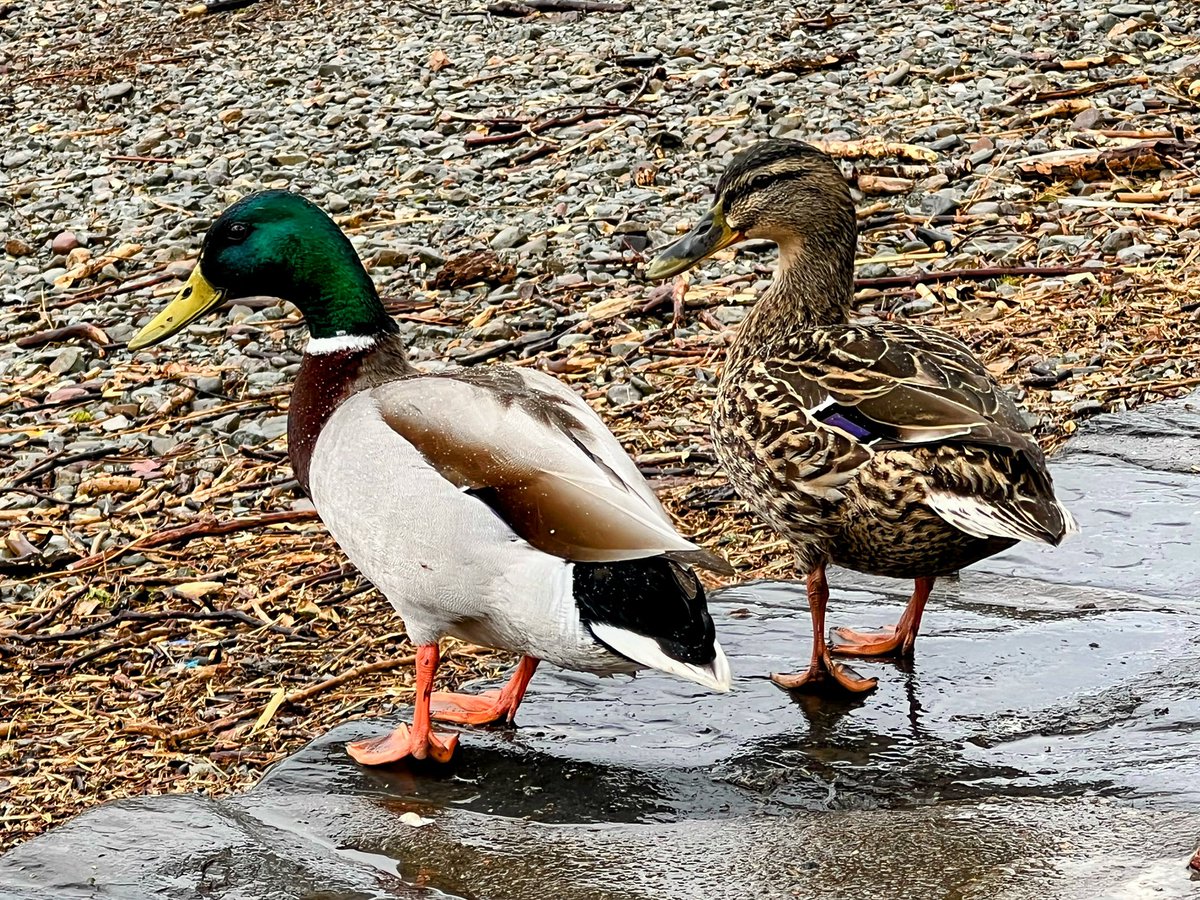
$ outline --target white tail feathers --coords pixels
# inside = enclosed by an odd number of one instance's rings
[[[727,692],[731,684],[731,671],[727,658],[719,644],[714,639],[715,658],[708,665],[698,665],[677,660],[664,652],[656,640],[613,625],[589,621],[588,626],[596,638],[613,650],[642,665],[680,677],[719,692]]]
[[[994,504],[969,496],[946,491],[931,491],[926,499],[926,504],[948,523],[968,534],[982,539],[995,538],[1007,538],[1013,540],[1057,544],[1065,537],[1078,531],[1077,522],[1061,503],[1057,504],[1064,526],[1063,534],[1056,540],[1049,536],[1045,531],[1014,507]]]

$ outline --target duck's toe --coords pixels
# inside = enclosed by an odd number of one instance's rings
[[[479,695],[473,695],[445,692],[435,692],[431,698],[432,718],[439,721],[470,725],[482,725],[495,723],[507,720],[511,721],[513,710],[501,691],[489,691]]]
[[[406,724],[401,724],[391,732],[380,737],[347,743],[347,752],[355,761],[362,765],[374,766],[397,762],[410,757],[417,760],[429,758],[442,763],[450,762],[457,744],[459,735],[451,733],[440,733],[427,730],[422,734],[416,729]]]

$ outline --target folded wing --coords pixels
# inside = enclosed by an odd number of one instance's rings
[[[392,381],[371,391],[383,420],[414,446],[444,478],[488,504],[517,534],[542,551],[578,562],[608,562],[662,555],[729,574],[733,569],[723,560],[679,535],[638,469],[592,409],[572,391],[550,376],[531,370],[492,366]]]

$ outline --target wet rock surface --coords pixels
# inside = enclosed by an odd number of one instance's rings
[[[1179,402],[1120,417],[1104,417],[1057,464],[1056,473],[1085,533],[1058,551],[1020,548],[938,585],[913,663],[857,663],[860,672],[880,676],[880,689],[867,699],[831,700],[780,692],[765,676],[805,658],[808,633],[802,592],[792,583],[758,583],[727,590],[714,597],[715,614],[738,678],[732,696],[716,696],[659,675],[608,681],[553,670],[538,674],[516,729],[471,730],[450,769],[360,769],[344,755],[345,742],[390,726],[383,721],[348,722],[273,769],[253,791],[226,800],[168,796],[108,804],[0,857],[0,897],[237,897],[342,900],[388,897],[588,898],[801,897],[1170,898],[1196,896],[1185,866],[1200,834],[1200,611],[1200,565],[1184,548],[1200,541],[1200,422],[1194,404]],[[894,621],[905,601],[904,585],[839,571],[832,574],[831,622],[864,627]]]

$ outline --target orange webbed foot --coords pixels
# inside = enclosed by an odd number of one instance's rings
[[[515,711],[501,690],[484,692],[481,696],[447,692],[435,692],[431,698],[432,718],[439,721],[468,725],[484,725],[506,721],[511,722],[515,716]]]
[[[834,662],[827,649],[804,673],[790,674],[774,673],[770,676],[773,683],[787,690],[823,690],[833,687],[852,693],[866,693],[876,689],[879,681],[875,678],[862,678],[851,669]]]
[[[426,730],[424,734],[406,724],[402,724],[388,734],[380,737],[352,742],[347,745],[347,752],[355,761],[363,765],[374,766],[396,762],[410,757],[416,760],[431,759],[440,763],[450,762],[458,742],[458,735],[451,733],[439,733]]]
[[[829,639],[831,653],[840,655],[868,657],[872,656],[911,655],[915,641],[900,631],[896,625],[886,626],[877,632],[862,632],[843,627],[831,629]]]

